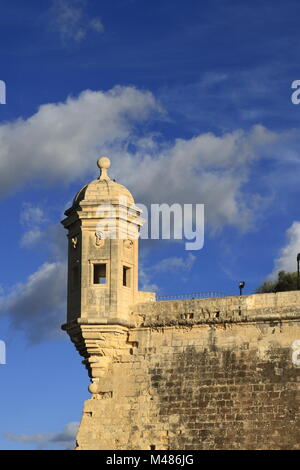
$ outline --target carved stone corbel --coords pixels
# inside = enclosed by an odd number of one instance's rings
[[[102,390],[102,383],[110,373],[113,362],[119,362],[120,358],[130,353],[131,344],[127,342],[128,334],[128,328],[120,325],[107,325],[95,322],[80,320],[64,325],[62,329],[66,330],[79,353],[84,359],[82,362],[87,369],[91,382],[88,388],[93,398],[98,399],[105,392],[111,392],[112,396],[112,390]]]

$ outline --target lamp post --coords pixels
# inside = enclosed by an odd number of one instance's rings
[[[242,295],[242,291],[245,286],[245,282],[243,281],[242,280],[239,284],[240,296]],[[300,257],[299,258],[300,260]]]
[[[299,291],[300,287],[300,253],[298,253],[297,256],[297,288]]]

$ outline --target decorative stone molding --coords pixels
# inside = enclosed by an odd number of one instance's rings
[[[98,399],[104,397],[104,392],[106,398],[113,394],[113,390],[107,390],[107,382],[104,390],[102,389],[103,379],[110,374],[113,363],[120,362],[126,362],[126,355],[129,359],[130,352],[133,346],[128,340],[129,334],[129,328],[121,325],[106,325],[96,320],[92,323],[90,318],[86,323],[82,318],[80,322],[76,321],[66,324],[62,327],[69,335],[80,355],[84,358],[82,362],[88,371],[91,382],[89,386],[89,390],[93,398]]]
[[[95,234],[96,242],[95,240],[95,245],[100,248],[104,247],[105,243],[105,237],[103,232],[101,231],[96,231]]]

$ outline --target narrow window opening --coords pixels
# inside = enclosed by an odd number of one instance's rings
[[[130,277],[131,269],[129,267],[123,266],[123,286],[130,287],[130,283],[131,281]]]
[[[94,264],[94,284],[106,284],[107,280],[106,273],[106,264],[104,263],[100,264]]]

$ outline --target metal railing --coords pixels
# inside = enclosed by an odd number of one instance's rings
[[[156,296],[156,300],[159,301],[170,300],[199,299],[211,298],[218,297],[224,297],[225,295],[224,293],[220,292],[212,291],[208,291],[210,292],[197,292],[181,294],[169,295],[160,295]]]

